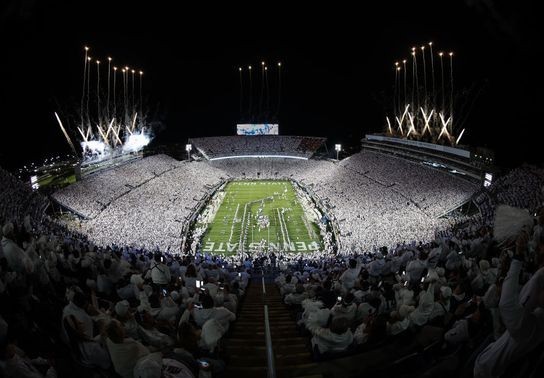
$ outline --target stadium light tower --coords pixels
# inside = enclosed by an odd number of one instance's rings
[[[188,158],[189,163],[190,161],[190,153],[192,149],[192,145],[190,144],[186,144],[185,148],[187,152]]]
[[[340,153],[342,146],[341,148],[341,144],[335,144],[335,149],[337,156],[337,160],[339,160],[339,151]]]

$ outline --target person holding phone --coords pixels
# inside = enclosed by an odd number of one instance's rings
[[[194,295],[197,291],[197,281],[202,281],[202,277],[200,273],[197,270],[194,264],[189,264],[186,270],[183,275],[183,280],[190,296]]]
[[[544,343],[544,267],[540,267],[523,287],[520,287],[519,278],[522,271],[528,246],[529,234],[522,230],[516,239],[515,250],[506,277],[502,285],[499,304],[499,310],[506,329],[500,338],[486,347],[476,359],[474,366],[474,377],[480,377],[503,376],[507,369]]]
[[[169,284],[171,279],[171,275],[169,267],[160,259],[164,260],[162,254],[156,253],[148,271],[145,277],[147,279],[151,278],[152,282],[155,287],[161,287],[165,286]]]
[[[357,306],[354,302],[355,298],[353,293],[349,293],[343,297],[339,297],[339,300],[336,305],[332,307],[331,312],[333,318],[345,318],[348,322],[349,326],[351,326],[356,316],[357,310]]]

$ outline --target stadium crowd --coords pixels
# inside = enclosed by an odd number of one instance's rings
[[[178,163],[164,156],[156,157],[150,165],[143,162],[138,163],[144,179],[137,178],[139,169],[119,167],[113,172],[99,173],[54,194],[53,198],[60,203],[91,219],[80,222],[77,230],[87,234],[97,245],[106,246],[111,243],[166,250],[180,245],[180,232],[183,223],[191,215],[207,188],[226,179],[295,179],[313,191],[324,203],[326,210],[338,222],[341,244],[349,250],[355,246],[369,249],[384,245],[391,247],[402,241],[419,240],[432,240],[437,232],[450,226],[452,222],[438,217],[471,197],[476,189],[475,185],[433,169],[386,155],[363,151],[337,164],[326,160],[297,160],[277,158],[231,159],[209,162]],[[123,185],[113,181],[111,175],[117,173]]]
[[[228,156],[253,155],[285,155],[309,158],[321,147],[325,140],[324,138],[296,136],[259,135],[257,136],[227,136],[215,137],[193,138],[189,140],[201,153],[209,159]]]
[[[424,365],[427,376],[445,375],[462,368],[471,370],[476,377],[529,376],[543,367],[544,252],[543,170],[524,166],[501,178],[475,198],[482,214],[437,235],[412,234],[404,243],[387,239],[399,230],[384,227],[375,243],[366,244],[356,237],[336,255],[321,251],[311,254],[277,254],[277,258],[256,254],[252,257],[184,256],[168,253],[169,242],[159,245],[158,239],[169,239],[168,228],[157,227],[159,217],[147,219],[142,209],[157,207],[164,217],[175,216],[155,198],[158,191],[166,192],[165,199],[184,201],[225,173],[216,165],[192,163],[164,171],[147,181],[130,181],[136,186],[113,202],[94,219],[96,232],[79,232],[43,215],[47,200],[0,169],[0,216],[2,236],[0,247],[0,370],[7,376],[49,377],[73,375],[73,371],[112,374],[124,377],[155,377],[166,371],[178,376],[190,376],[206,369],[218,374],[223,368],[220,340],[235,317],[249,279],[253,260],[267,260],[279,274],[276,281],[285,300],[297,315],[301,330],[307,334],[318,358],[337,353],[358,353],[396,343],[405,346],[415,339],[428,359]],[[352,230],[353,224],[372,222],[379,226],[378,214],[366,214],[360,187],[373,204],[397,200],[392,223],[402,220],[404,196],[384,186],[372,198],[377,178],[364,170],[350,176],[338,172],[352,169],[346,161],[342,165],[311,161],[299,177],[327,201],[339,218],[341,229]],[[532,222],[523,226],[514,220],[507,228],[510,234],[497,241],[496,207],[502,203],[526,209]],[[125,219],[140,225],[141,240],[134,237],[137,230],[118,232]],[[140,241],[153,235],[148,248],[143,248]],[[247,162],[246,176],[257,174]],[[362,237],[371,230],[357,229]],[[66,194],[75,201],[79,194]],[[269,173],[278,172],[271,163]],[[322,181],[310,182],[319,175]]]
[[[427,360],[418,372],[424,376],[459,375],[481,377],[512,376],[539,376],[544,366],[544,321],[544,241],[542,230],[544,223],[544,212],[541,207],[532,224],[523,226],[512,224],[511,238],[498,241],[493,237],[493,227],[470,225],[456,229],[452,237],[425,243],[401,245],[393,249],[382,248],[378,253],[356,253],[343,256],[281,257],[278,266],[280,273],[276,280],[285,302],[292,307],[301,327],[308,336],[318,358],[350,355],[391,345],[418,352],[424,348]],[[415,353],[416,358],[421,358],[423,353]]]
[[[85,377],[159,377],[166,372],[169,377],[194,377],[203,371],[208,374],[220,373],[225,367],[220,357],[220,341],[236,317],[236,312],[250,277],[244,265],[222,260],[218,257],[183,256],[125,247],[112,246],[104,249],[96,247],[86,237],[57,224],[46,216],[38,222],[5,222],[2,228],[0,284],[0,372],[7,377],[48,377],[81,375]]]

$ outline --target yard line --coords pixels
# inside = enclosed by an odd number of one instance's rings
[[[289,235],[288,229],[287,227],[287,223],[285,221],[283,212],[282,211],[281,215],[283,223],[285,227],[285,231],[288,244],[289,245],[291,245],[291,241]]]
[[[231,243],[232,235],[233,237],[234,226],[236,219],[240,204],[238,202],[236,209],[232,223],[228,243]]]
[[[285,246],[287,239],[286,241],[285,233],[284,233],[282,221],[280,212],[279,208],[276,208],[277,212],[278,219],[280,226],[281,231],[284,244]]]

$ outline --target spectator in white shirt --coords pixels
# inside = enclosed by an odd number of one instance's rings
[[[146,275],[146,278],[151,278],[154,285],[160,286],[164,286],[170,284],[171,274],[169,267],[163,263],[164,257],[158,253],[154,255],[154,259],[151,263],[150,267]]]

